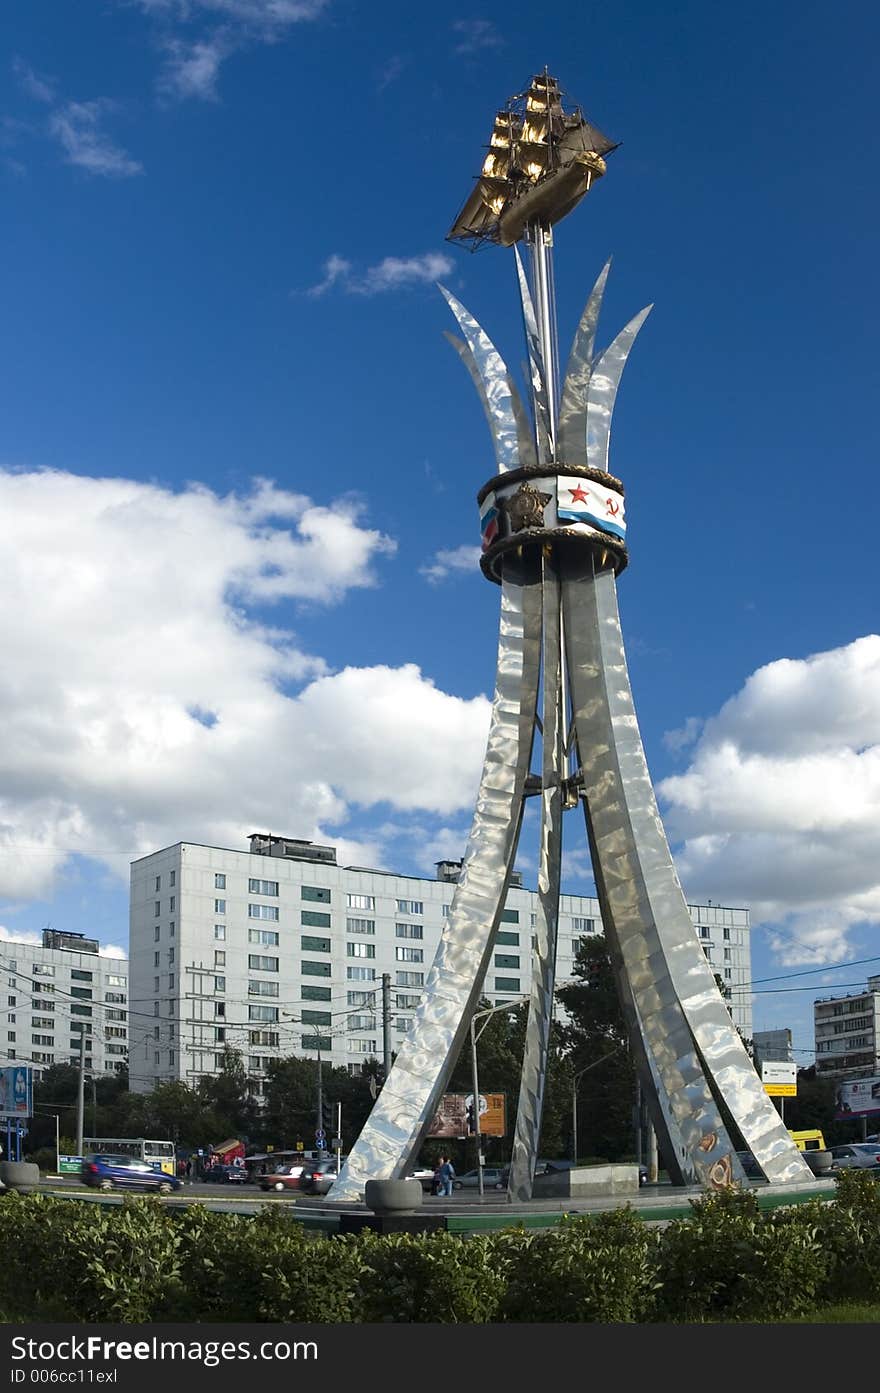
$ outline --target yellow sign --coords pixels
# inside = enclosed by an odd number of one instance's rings
[[[797,1088],[796,1084],[771,1083],[764,1083],[765,1093],[771,1096],[797,1096]]]
[[[487,1107],[480,1110],[479,1125],[481,1135],[502,1137],[506,1134],[505,1103],[505,1094],[498,1093],[481,1095],[481,1104],[484,1099]]]

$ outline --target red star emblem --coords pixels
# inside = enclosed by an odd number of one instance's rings
[[[572,496],[572,501],[588,501],[588,496],[582,486],[578,485],[575,489],[568,489]]]

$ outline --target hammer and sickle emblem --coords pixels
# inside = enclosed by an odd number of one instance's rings
[[[614,517],[619,513],[619,505],[616,500],[609,496],[606,500],[606,511],[609,516]]]

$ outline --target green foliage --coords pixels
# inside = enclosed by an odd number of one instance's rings
[[[55,1172],[56,1160],[56,1154],[54,1146],[50,1147],[46,1146],[30,1152],[25,1157],[26,1160],[35,1164],[44,1172],[49,1171]]]
[[[806,1206],[760,1214],[755,1193],[733,1187],[692,1202],[693,1217],[671,1223],[660,1236],[659,1270],[662,1287],[658,1310],[664,1319],[691,1322],[722,1318],[753,1320],[772,1319],[810,1309],[824,1281],[826,1267],[820,1232],[811,1207]]]
[[[358,1320],[365,1322],[445,1323],[485,1323],[497,1320],[499,1305],[504,1292],[504,1275],[493,1258],[492,1246],[484,1240],[463,1240],[456,1235],[441,1233],[425,1235],[362,1235],[359,1245],[360,1269],[357,1287]]]
[[[656,1269],[657,1236],[627,1208],[592,1217],[564,1218],[560,1228],[518,1235],[497,1247],[508,1268],[507,1289],[501,1305],[501,1319],[520,1322],[638,1322],[650,1319],[654,1311],[658,1284]]]
[[[827,1300],[880,1301],[880,1184],[873,1174],[867,1171],[853,1168],[840,1171],[835,1178],[837,1188],[836,1203],[826,1205],[815,1203],[815,1220],[827,1258],[827,1274],[821,1293]]]

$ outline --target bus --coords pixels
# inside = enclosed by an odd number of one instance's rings
[[[98,1154],[124,1155],[145,1161],[155,1169],[170,1175],[175,1175],[175,1146],[171,1141],[155,1140],[140,1138],[83,1138],[83,1157]]]

